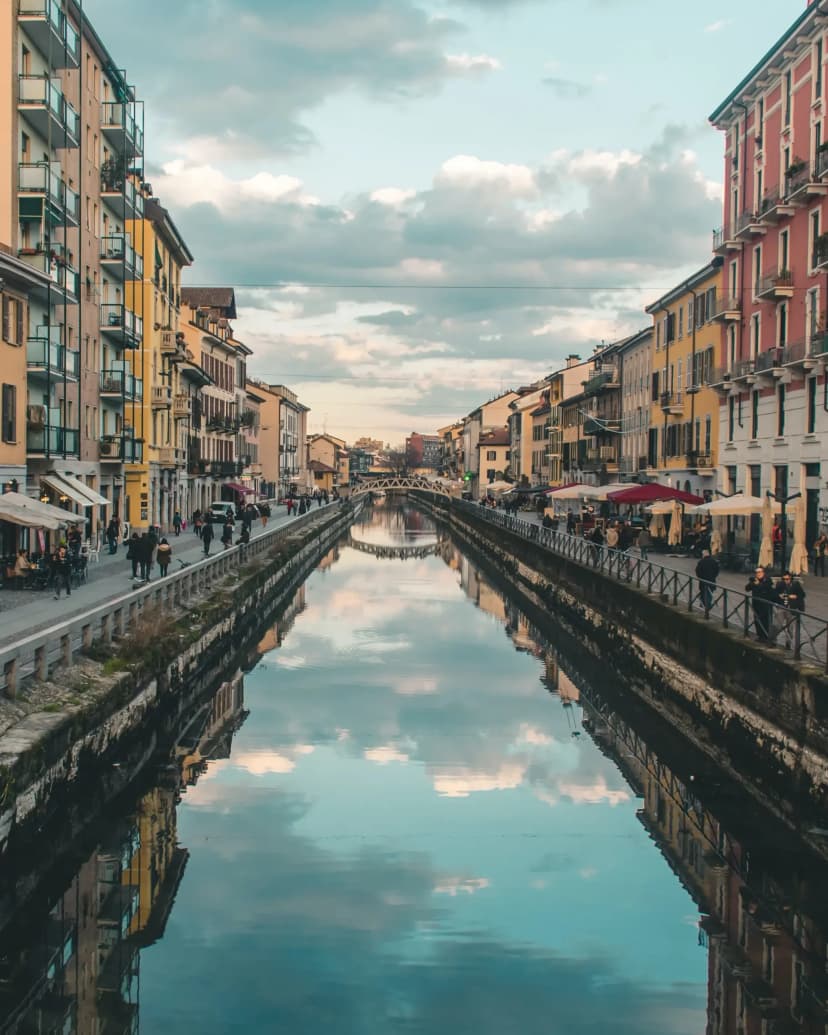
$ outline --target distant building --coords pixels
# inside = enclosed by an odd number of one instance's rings
[[[442,455],[441,440],[438,435],[422,435],[413,431],[406,441],[406,458],[408,467],[412,469],[425,468],[436,470],[440,468]]]
[[[349,468],[349,480],[352,482],[356,479],[369,474],[374,460],[374,454],[366,449],[358,447],[352,447],[348,450]]]
[[[330,492],[335,488],[348,485],[349,479],[349,460],[347,447],[345,441],[328,434],[314,434],[307,439],[308,467],[311,476],[312,488]]]
[[[364,436],[357,439],[353,444],[354,448],[362,449],[370,453],[382,453],[384,449],[383,441]]]
[[[478,456],[477,485],[481,494],[485,491],[486,485],[503,478],[504,474],[510,463],[510,435],[508,427],[504,427],[481,434],[478,445]]]

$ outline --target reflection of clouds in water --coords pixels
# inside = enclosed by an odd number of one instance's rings
[[[282,668],[291,669],[297,669],[305,667],[307,663],[307,659],[303,656],[299,655],[293,655],[283,649],[274,654],[275,663]]]
[[[402,677],[392,677],[391,685],[395,694],[402,696],[430,696],[439,693],[439,684],[437,678],[432,676],[406,676]]]
[[[280,774],[290,773],[295,769],[297,761],[300,757],[311,754],[315,750],[312,745],[298,744],[278,752],[267,750],[250,751],[233,756],[233,764],[238,768],[243,769],[253,775]]]
[[[471,794],[496,790],[510,790],[518,787],[522,784],[526,771],[526,766],[513,763],[505,763],[492,772],[476,771],[459,766],[443,770],[435,768],[429,770],[435,791],[441,796],[453,798],[467,797]]]
[[[457,877],[441,878],[439,883],[434,887],[434,893],[448,895],[455,898],[460,894],[472,895],[479,891],[490,887],[490,881],[485,878]]]

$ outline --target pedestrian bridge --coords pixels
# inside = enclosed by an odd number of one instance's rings
[[[351,499],[371,492],[404,492],[412,490],[424,491],[449,498],[452,494],[442,485],[421,476],[385,476],[366,480],[353,487],[350,492]]]
[[[356,539],[349,535],[348,545],[357,551],[370,554],[383,559],[420,559],[439,554],[448,541],[448,537],[441,537],[435,541],[427,544],[416,543],[399,546],[391,546],[380,544],[375,544]]]

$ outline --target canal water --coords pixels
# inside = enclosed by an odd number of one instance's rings
[[[440,528],[411,506],[375,506],[324,559],[262,641],[248,672],[230,674],[213,700],[197,712],[127,806],[109,818],[92,847],[60,846],[72,863],[40,889],[18,882],[21,916],[7,909],[0,932],[0,1033],[254,1033],[470,1035],[704,1035],[825,1031],[824,880],[812,867],[774,872],[763,851],[736,839],[687,779],[681,781],[645,739],[584,686],[556,647]]]

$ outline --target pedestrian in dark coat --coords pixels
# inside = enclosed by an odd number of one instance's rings
[[[222,532],[221,541],[226,551],[232,545],[233,531],[234,525],[229,519],[225,523]]]
[[[106,538],[109,550],[109,554],[114,555],[117,551],[117,545],[120,527],[120,522],[117,516],[113,516],[108,523],[106,531]]]
[[[214,537],[214,532],[212,522],[208,522],[203,525],[201,532],[201,539],[203,546],[205,556],[209,556],[211,544]]]
[[[777,582],[775,588],[775,597],[777,603],[782,610],[778,612],[781,627],[780,632],[784,633],[786,647],[791,647],[791,631],[797,619],[797,614],[803,612],[805,607],[805,591],[801,583],[792,576],[791,572],[786,571]]]
[[[745,586],[746,592],[751,593],[755,629],[757,637],[760,641],[767,642],[770,638],[770,633],[772,622],[773,608],[776,598],[775,588],[771,579],[763,567],[757,567],[754,575]]]
[[[154,547],[147,532],[143,533],[138,542],[138,556],[140,568],[140,577],[143,582],[149,581],[149,576],[150,562],[153,552]]]
[[[162,579],[166,577],[172,554],[172,549],[166,538],[162,538],[160,543],[157,548],[156,555]]]
[[[173,517],[173,525],[174,533],[177,537],[180,535],[182,523],[181,513],[177,510],[176,510]]]
[[[140,560],[141,554],[140,537],[136,531],[129,540],[128,544],[126,558],[131,562],[132,578],[134,580],[138,579]]]
[[[55,591],[55,599],[60,599],[61,588],[65,588],[67,596],[71,595],[71,557],[65,545],[61,544],[54,553],[51,560],[52,573]]]
[[[307,507],[304,495],[300,499],[298,514],[302,515],[306,513],[308,508]]]
[[[704,550],[701,558],[696,565],[695,573],[700,582],[700,595],[705,611],[709,611],[713,602],[713,594],[720,571],[720,565],[708,550]]]

